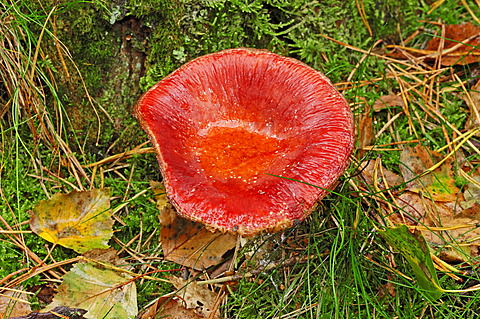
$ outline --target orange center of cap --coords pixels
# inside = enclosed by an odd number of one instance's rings
[[[256,132],[252,132],[240,127],[213,127],[209,131],[207,136],[201,140],[198,146],[200,152],[199,157],[202,167],[207,174],[224,179],[237,179],[246,181],[257,175],[264,173],[278,155],[282,148],[282,141],[276,138],[272,137]]]

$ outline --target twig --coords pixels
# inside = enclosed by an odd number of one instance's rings
[[[154,147],[138,148],[148,143],[147,141],[140,146],[132,150],[117,154],[111,156],[101,160],[94,163],[91,163],[84,166],[85,168],[89,168],[95,166],[99,166],[108,163],[120,160],[121,159],[128,158],[134,155],[142,154],[155,153]]]

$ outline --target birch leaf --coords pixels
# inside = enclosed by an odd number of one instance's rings
[[[74,250],[80,254],[94,248],[108,248],[108,241],[111,237],[113,233],[112,229],[113,223],[110,211],[110,191],[107,187],[103,189],[95,189],[87,191],[73,191],[67,194],[54,194],[51,199],[39,202],[34,208],[31,217],[30,225],[32,230],[38,235],[48,241]]]
[[[94,319],[100,318],[107,319],[122,318],[126,319],[135,318],[138,312],[137,305],[137,296],[135,283],[131,281],[132,277],[121,272],[91,263],[77,263],[68,273],[64,275],[62,284],[58,288],[58,292],[53,301],[45,310],[50,310],[58,306],[67,305],[65,306],[84,309],[89,311],[83,316]]]

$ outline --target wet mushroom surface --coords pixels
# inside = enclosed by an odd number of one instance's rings
[[[247,235],[252,235],[264,231],[275,232],[291,226],[296,222],[305,219],[343,173],[353,148],[354,134],[352,114],[344,98],[323,74],[297,60],[263,50],[240,48],[217,52],[190,61],[152,87],[138,102],[135,112],[143,128],[147,131],[155,148],[169,199],[181,216],[200,222],[211,228]]]

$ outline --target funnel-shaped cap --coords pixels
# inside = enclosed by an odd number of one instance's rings
[[[219,230],[237,232],[242,235],[251,235],[263,231],[277,231],[290,226],[296,221],[301,221],[311,213],[317,201],[323,197],[344,171],[353,148],[354,134],[352,114],[345,100],[324,75],[301,62],[262,50],[241,48],[222,51],[197,58],[189,62],[152,87],[139,101],[136,108],[136,114],[143,128],[147,131],[156,150],[168,196],[180,215]]]

